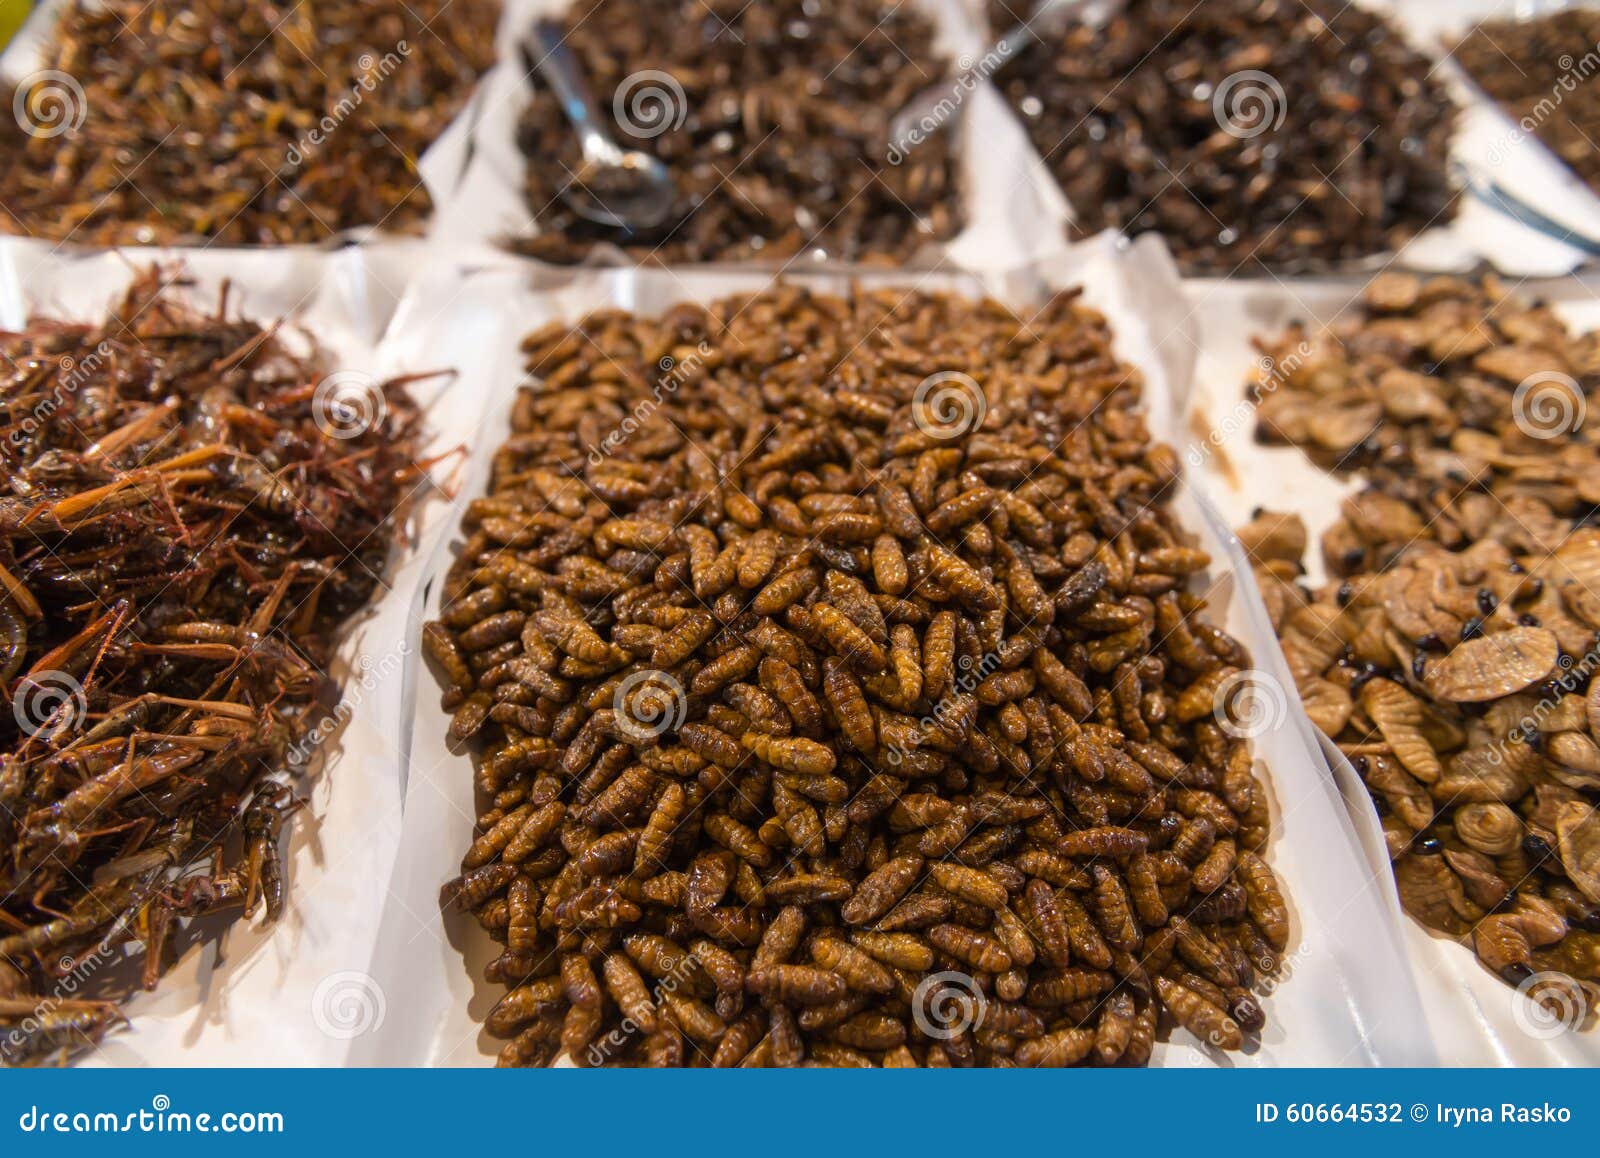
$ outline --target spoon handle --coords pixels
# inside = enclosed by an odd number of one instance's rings
[[[560,24],[552,20],[540,19],[533,24],[530,41],[525,50],[532,59],[533,67],[537,69],[560,101],[562,109],[577,135],[585,157],[611,159],[619,150],[602,124],[581,66],[565,43]]]

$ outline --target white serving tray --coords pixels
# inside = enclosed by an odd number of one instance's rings
[[[1295,919],[1285,978],[1264,1001],[1270,1024],[1257,1051],[1243,1054],[1215,1054],[1181,1031],[1156,1051],[1163,1066],[1430,1065],[1436,1058],[1402,946],[1399,912],[1363,854],[1359,835],[1316,749],[1310,722],[1286,699],[1274,727],[1257,740],[1275,810],[1275,833],[1267,855],[1283,881]],[[476,980],[492,946],[467,918],[439,914],[439,887],[456,875],[476,818],[470,760],[448,749],[438,687],[413,647],[409,690],[414,694],[402,843],[376,954],[368,971],[392,1007],[408,1011],[355,1041],[349,1058],[356,1064],[483,1065],[499,1045],[481,1033],[481,1020],[500,992]],[[488,476],[489,460],[505,434],[509,402],[523,377],[516,339],[549,320],[576,318],[603,305],[653,312],[681,300],[705,301],[769,284],[768,275],[686,270],[590,270],[542,291],[529,281],[543,275],[530,264],[519,269],[423,270],[391,327],[410,345],[409,360],[451,362],[463,368],[462,395],[483,400],[465,498],[480,492]],[[1129,247],[1106,236],[1081,245],[1051,262],[990,279],[933,272],[860,275],[871,284],[989,293],[1023,304],[1049,288],[1084,284],[1087,298],[1112,320],[1119,354],[1146,374],[1149,418],[1158,436],[1172,440],[1188,384],[1169,375],[1183,368],[1172,326],[1185,331],[1186,305],[1165,248],[1153,240]],[[1176,507],[1214,557],[1212,604],[1227,628],[1250,647],[1258,665],[1279,683],[1288,683],[1259,602],[1236,544],[1191,479]],[[434,547],[411,621],[412,639],[437,608],[437,582],[451,559],[454,532]],[[803,275],[805,283],[840,292],[850,285],[850,274]]]

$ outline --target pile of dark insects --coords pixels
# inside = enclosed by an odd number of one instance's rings
[[[1226,272],[1242,267],[1298,268],[1358,258],[1386,251],[1455,212],[1446,159],[1456,110],[1428,60],[1410,49],[1385,16],[1337,0],[1131,0],[1100,29],[1077,22],[1026,49],[994,77],[1072,205],[1075,229],[1084,235],[1113,227],[1132,235],[1158,230],[1187,269]],[[1018,22],[1025,0],[990,0],[990,18],[998,36]]]
[[[0,144],[8,161],[0,171],[0,230],[92,245],[175,243],[279,244],[322,241],[353,227],[378,226],[392,232],[419,232],[431,208],[416,161],[464,104],[479,73],[492,63],[498,0],[327,0],[286,6],[266,0],[75,0],[64,8],[40,70],[0,96],[17,115],[0,122]]]
[[[225,290],[213,313],[193,308],[153,270],[140,276],[103,322],[90,325],[40,320],[0,338],[0,464],[0,677],[8,702],[0,726],[0,1063],[19,1064],[65,1058],[114,1026],[129,987],[116,964],[142,955],[142,985],[152,989],[201,916],[228,924],[264,906],[269,920],[282,912],[285,888],[277,851],[281,822],[296,805],[281,775],[287,752],[338,697],[328,669],[335,630],[374,593],[397,532],[395,513],[413,482],[416,412],[400,383],[386,383],[369,399],[380,420],[359,431],[320,393],[321,355],[292,353],[273,326],[230,318]]]
[[[1299,518],[1264,513],[1240,534],[1252,549],[1285,654],[1312,719],[1351,759],[1379,808],[1404,906],[1422,924],[1470,943],[1481,962],[1573,1027],[1584,1025],[1600,1001],[1600,666],[1600,449],[1584,416],[1600,403],[1600,334],[1572,334],[1551,307],[1521,301],[1498,282],[1386,275],[1372,282],[1358,308],[1331,330],[1313,333],[1297,326],[1260,344],[1269,367],[1255,387],[1261,440],[1293,443],[1330,470],[1361,471],[1361,484],[1320,542],[1330,582],[1313,594],[1299,580],[1308,533]]]
[[[577,0],[565,15],[566,43],[581,61],[616,140],[660,158],[671,170],[678,193],[671,215],[659,227],[632,235],[594,224],[573,213],[561,196],[579,172],[578,145],[554,95],[540,84],[520,121],[519,142],[526,159],[526,198],[540,232],[515,243],[518,250],[551,262],[576,263],[600,243],[618,245],[633,259],[664,262],[781,259],[814,249],[836,260],[897,261],[958,232],[963,222],[953,131],[940,132],[915,148],[899,166],[888,163],[890,117],[914,95],[946,74],[947,62],[933,50],[934,28],[913,6],[868,0],[663,0]],[[603,204],[607,190],[592,191]]]
[[[1165,506],[1180,464],[1143,426],[1138,373],[1114,359],[1106,319],[1064,292],[1024,320],[997,303],[893,290],[838,299],[791,286],[647,319],[609,310],[526,338],[528,373],[487,494],[466,509],[463,547],[423,641],[444,680],[454,739],[479,741],[477,835],[446,895],[505,946],[485,977],[510,989],[486,1017],[507,1065],[544,1065],[563,1053],[581,1065],[752,1066],[1141,1065],[1174,1023],[1218,1049],[1242,1049],[1265,1022],[1251,986],[1276,970],[1291,932],[1285,902],[1263,857],[1270,810],[1247,748],[1216,703],[1249,656],[1204,617],[1189,583],[1207,564]]]
[[[1600,11],[1573,8],[1550,12],[1528,20],[1491,20],[1476,27],[1450,50],[1475,83],[1489,94],[1522,129],[1533,134],[1595,190],[1600,193],[1600,152],[1594,140],[1595,125],[1600,119],[1600,99],[1589,82],[1600,67]]]

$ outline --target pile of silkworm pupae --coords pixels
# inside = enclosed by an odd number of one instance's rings
[[[477,746],[478,827],[444,901],[472,914],[504,948],[485,976],[509,990],[486,1017],[505,1064],[784,1066],[1142,1065],[1175,1024],[1217,1049],[1244,1049],[1266,1020],[1252,989],[1276,971],[1291,934],[1287,906],[1264,856],[1270,812],[1247,745],[1217,705],[1249,656],[1205,617],[1191,586],[1209,562],[1167,509],[1180,462],[1145,430],[1139,373],[1114,358],[1107,320],[1066,291],[1025,320],[998,303],[942,294],[858,291],[842,299],[784,284],[758,295],[674,308],[654,319],[609,309],[526,338],[527,370],[487,493],[464,512],[464,542],[424,638],[458,742]]]

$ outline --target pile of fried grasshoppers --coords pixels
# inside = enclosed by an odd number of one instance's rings
[[[411,457],[419,421],[402,379],[370,386],[365,425],[351,425],[352,407],[328,392],[320,353],[292,353],[279,327],[231,317],[226,286],[213,310],[199,311],[155,268],[141,274],[102,323],[35,322],[0,339],[0,682],[9,702],[0,727],[0,1063],[64,1060],[120,1022],[119,1005],[138,985],[153,989],[184,940],[201,935],[190,919],[215,915],[225,925],[264,908],[269,920],[284,911],[284,880],[277,852],[282,821],[298,805],[283,772],[286,754],[338,695],[328,670],[335,629],[378,588],[402,508],[420,470]]]

